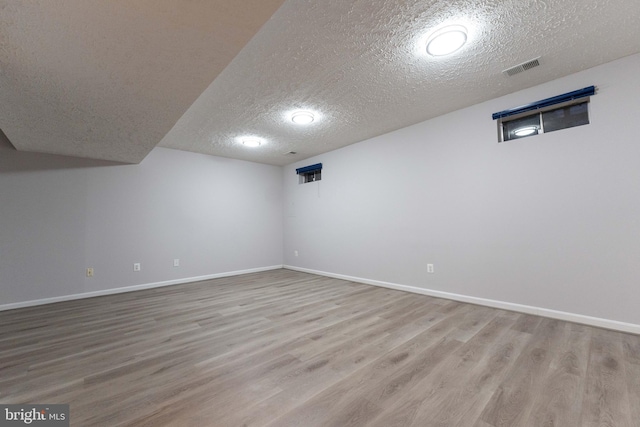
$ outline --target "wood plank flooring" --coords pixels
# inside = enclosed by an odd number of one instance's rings
[[[640,337],[565,322],[428,297],[285,270],[273,271],[10,311],[0,312],[0,403],[70,403],[72,426],[300,426],[304,427],[325,426],[458,426],[497,427],[536,426],[625,427],[640,426]]]

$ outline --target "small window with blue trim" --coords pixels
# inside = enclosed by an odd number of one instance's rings
[[[493,118],[498,121],[498,141],[502,142],[551,132],[572,127],[589,124],[588,104],[590,100],[589,96],[595,94],[595,86],[586,88],[536,102],[519,107],[493,114]]]
[[[312,165],[296,169],[296,172],[299,178],[299,184],[304,184],[306,183],[318,181],[322,179],[322,163]]]

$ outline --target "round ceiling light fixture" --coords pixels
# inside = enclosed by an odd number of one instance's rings
[[[452,25],[441,28],[430,35],[427,41],[426,46],[427,53],[433,56],[442,56],[450,54],[461,48],[467,42],[467,31],[465,27],[460,25]]]
[[[520,128],[514,131],[514,134],[519,137],[523,136],[527,136],[536,133],[538,129],[536,126],[530,126],[526,127]]]
[[[296,124],[302,125],[306,125],[312,123],[315,119],[315,115],[312,113],[308,111],[297,111],[291,114],[291,121]]]
[[[258,147],[263,144],[263,140],[259,138],[255,137],[243,137],[240,139],[242,144],[248,147],[252,147],[253,148]]]

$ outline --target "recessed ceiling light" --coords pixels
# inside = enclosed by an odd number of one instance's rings
[[[314,114],[308,111],[297,111],[291,114],[291,121],[297,124],[304,125],[312,123],[315,119],[315,118]]]
[[[467,42],[467,32],[466,28],[460,25],[451,25],[439,29],[429,36],[426,46],[427,53],[433,56],[441,56],[450,54],[461,48]]]
[[[525,136],[530,135],[538,131],[536,126],[529,126],[527,127],[520,128],[514,131],[515,136]]]
[[[255,137],[241,137],[240,140],[242,144],[248,147],[258,147],[258,146],[262,145],[263,141],[262,139]]]

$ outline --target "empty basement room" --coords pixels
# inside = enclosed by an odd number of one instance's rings
[[[280,426],[640,427],[640,148],[637,133],[640,103],[640,2],[634,0],[418,1],[261,0],[94,2],[82,0],[0,1],[0,426]]]

